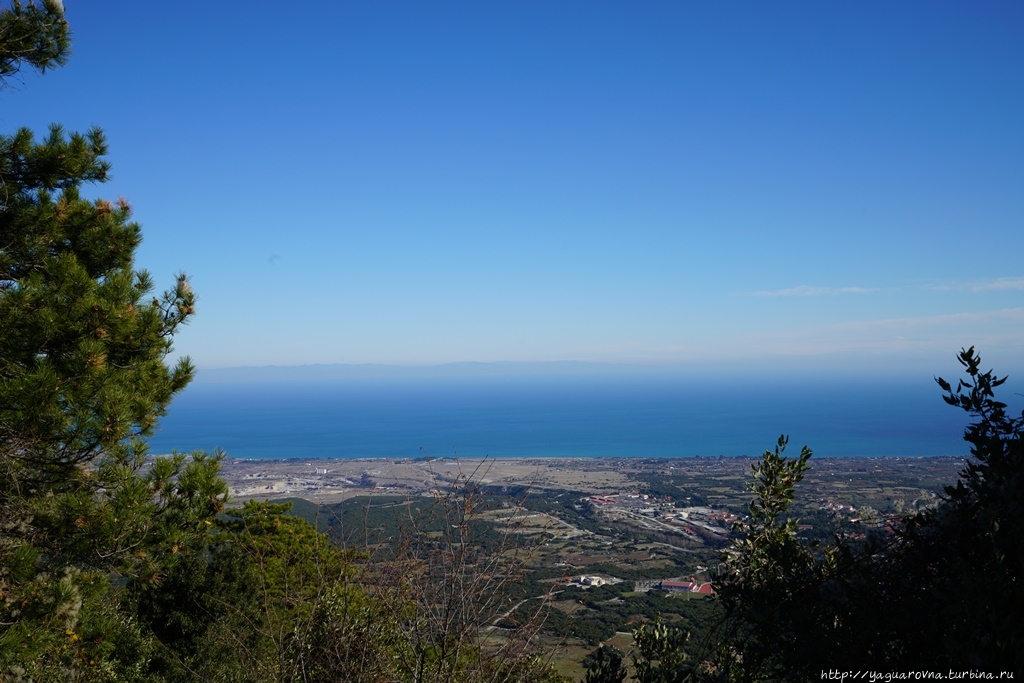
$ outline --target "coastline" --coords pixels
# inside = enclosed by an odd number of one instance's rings
[[[641,493],[661,478],[719,489],[713,496],[732,499],[745,494],[751,466],[758,458],[743,456],[726,457],[662,458],[632,458],[610,457],[580,458],[549,457],[511,458],[371,458],[257,459],[225,458],[221,474],[228,483],[232,500],[299,498],[326,504],[358,496],[419,496],[446,489],[459,482],[470,482],[493,491],[571,491],[581,496]],[[879,495],[902,496],[955,481],[967,458],[952,456],[888,457],[812,457],[807,486],[824,487],[838,494],[849,489],[870,487],[879,489]]]

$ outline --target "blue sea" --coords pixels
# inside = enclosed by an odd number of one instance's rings
[[[962,435],[969,418],[963,411],[947,406],[931,378],[885,384],[863,381],[732,382],[700,380],[606,377],[429,379],[335,380],[316,382],[199,382],[185,390],[173,403],[151,442],[151,453],[221,448],[235,458],[301,458],[528,457],[634,457],[657,458],[757,455],[774,445],[780,433],[790,435],[790,448],[795,454],[805,443],[819,456],[909,457],[968,454]]]

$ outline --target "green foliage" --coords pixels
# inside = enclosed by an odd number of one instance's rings
[[[394,619],[355,582],[355,571],[345,553],[334,546],[307,521],[287,515],[289,505],[251,502],[224,515],[205,555],[194,554],[174,568],[160,586],[141,595],[137,612],[164,646],[153,660],[149,675],[166,680],[283,681],[384,681],[395,668],[396,646]]]
[[[119,592],[113,589],[108,576],[100,572],[82,572],[67,568],[58,581],[37,581],[36,586],[49,595],[43,596],[55,609],[35,620],[22,619],[2,639],[7,641],[13,636],[21,638],[16,647],[4,647],[5,672],[16,680],[19,673],[29,680],[147,681],[144,671],[156,644],[136,620],[127,615],[120,601]]]
[[[193,374],[187,358],[171,369],[164,364],[174,331],[192,315],[195,297],[184,276],[161,298],[146,300],[153,286],[149,275],[133,269],[133,256],[140,239],[139,226],[131,221],[127,201],[83,200],[80,185],[107,179],[106,144],[100,131],[67,135],[56,125],[40,144],[27,129],[0,138],[0,177],[4,191],[0,205],[0,361],[0,512],[5,520],[0,541],[0,556],[26,552],[21,546],[37,547],[50,567],[80,565],[125,571],[133,564],[153,579],[159,574],[157,557],[167,549],[175,550],[204,526],[221,507],[227,490],[217,477],[220,459],[198,456],[188,461],[182,456],[158,462],[142,477],[146,447],[141,438],[151,432],[173,395],[183,389]]]
[[[285,514],[291,508],[290,504],[249,501],[242,508],[229,511],[221,524],[243,547],[261,571],[264,590],[270,597],[294,604],[302,603],[305,596],[320,589],[325,577],[341,579],[350,570],[341,550],[330,544],[326,536],[320,533],[306,520]]]
[[[943,652],[937,655],[967,666],[997,666],[1024,672],[1024,626],[1019,618],[1024,611],[1024,413],[1014,417],[1006,411],[1008,406],[995,398],[995,390],[1007,380],[981,369],[981,360],[972,347],[961,352],[958,359],[967,374],[954,388],[940,377],[936,381],[946,393],[943,400],[966,411],[973,419],[963,434],[973,456],[955,486],[946,488],[946,500],[936,509],[922,513],[907,526],[907,550],[918,558],[913,576],[939,598],[945,615],[941,629],[930,623],[925,631]]]
[[[691,633],[681,627],[666,624],[659,618],[651,622],[645,622],[633,630],[634,648],[631,654],[633,669],[633,680],[637,683],[684,683],[695,680],[703,660],[691,657]],[[623,683],[628,673],[622,657],[615,649],[601,646],[590,658],[587,673],[582,683]]]
[[[175,330],[193,314],[195,297],[183,274],[173,289],[149,301],[153,281],[146,272],[133,270],[133,255],[140,241],[139,225],[131,221],[127,201],[85,200],[80,195],[81,184],[107,178],[106,144],[100,131],[68,135],[55,125],[40,144],[26,128],[0,139],[0,174],[4,187],[0,216],[0,358],[0,447],[5,457],[6,477],[20,488],[59,486],[73,478],[74,468],[109,452],[121,457],[142,451],[142,443],[132,438],[149,435],[174,394],[183,389],[194,373],[187,357],[170,369],[164,363]]]
[[[262,661],[264,646],[256,627],[263,619],[258,593],[256,568],[241,546],[225,538],[213,542],[205,553],[190,553],[165,574],[158,585],[137,594],[133,612],[159,645],[149,663],[147,674],[154,681],[215,680],[238,682],[254,680],[246,671],[253,660]]]
[[[691,661],[685,652],[689,634],[681,629],[656,621],[642,624],[633,632],[636,648],[633,658],[637,683],[681,683],[689,679],[691,671]]]
[[[703,664],[694,670],[699,679],[765,681],[817,678],[822,670],[901,669],[1024,671],[1024,631],[1019,616],[1024,610],[1024,418],[1009,415],[1006,404],[995,399],[995,391],[1005,380],[980,369],[980,358],[969,348],[958,357],[968,376],[955,386],[939,378],[946,402],[969,412],[973,421],[964,431],[973,458],[937,507],[904,518],[862,523],[863,539],[837,537],[827,543],[806,543],[797,538],[795,521],[786,516],[810,454],[806,449],[797,460],[783,458],[785,439],[754,468],[753,499],[728,559],[732,574],[716,587],[726,618],[712,630]]]
[[[781,435],[774,451],[764,451],[761,462],[752,466],[753,480],[748,486],[753,494],[745,521],[735,526],[739,537],[727,552],[732,576],[716,588],[725,610],[731,633],[727,636],[736,643],[739,656],[749,669],[762,668],[770,670],[779,659],[800,658],[812,644],[801,635],[803,587],[814,575],[816,563],[812,550],[797,538],[797,520],[784,516],[795,495],[795,487],[804,478],[812,452],[805,446],[795,460],[783,456],[789,438]]]
[[[4,87],[10,78],[17,75],[24,65],[42,72],[51,67],[64,65],[70,52],[70,37],[67,23],[64,19],[62,2],[58,0],[44,0],[39,4],[29,0],[27,4],[14,0],[11,6],[0,13],[0,90]]]
[[[313,610],[295,639],[290,642],[290,650],[296,664],[296,679],[304,681],[390,681],[401,667],[399,661],[405,652],[394,614],[389,613],[381,602],[370,597],[357,585],[342,582],[333,584],[316,597]]]
[[[602,645],[584,661],[587,671],[582,683],[624,683],[627,673],[623,661],[622,653],[613,647]]]
[[[56,124],[41,142],[26,128],[0,138],[0,559],[0,677],[28,677],[37,680],[142,680],[155,641],[132,614],[132,593],[155,588],[181,559],[203,551],[213,520],[226,501],[226,485],[218,477],[221,456],[193,455],[147,460],[144,440],[173,396],[187,385],[193,370],[186,358],[170,369],[165,362],[175,330],[193,314],[195,297],[183,275],[169,292],[151,299],[152,279],[132,261],[141,236],[126,201],[87,200],[81,194],[83,185],[108,179],[107,145],[100,130],[67,134]],[[59,1],[16,3],[0,14],[0,85],[24,65],[41,70],[62,64],[68,52],[68,32]]]

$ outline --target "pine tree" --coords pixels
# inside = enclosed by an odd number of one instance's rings
[[[147,461],[145,440],[171,400],[190,380],[194,371],[187,357],[171,368],[165,363],[175,331],[194,314],[195,296],[184,274],[169,291],[154,297],[152,278],[133,264],[141,234],[127,201],[83,198],[82,187],[108,180],[107,145],[100,130],[68,134],[55,124],[42,141],[26,128],[0,138],[0,678],[48,680],[145,680],[144,662],[155,641],[125,607],[133,592],[158,585],[164,572],[190,553],[202,553],[214,516],[225,505],[226,485],[217,477],[220,459],[199,454]],[[63,64],[69,50],[68,29],[58,0],[47,0],[42,4],[16,2],[0,14],[0,87],[25,67],[42,70]]]
[[[24,65],[42,72],[51,67],[64,65],[70,50],[70,38],[61,0],[44,0],[39,6],[30,0],[26,6],[16,0],[9,9],[0,13],[0,88],[4,87],[10,78],[16,76]]]
[[[150,434],[174,394],[184,388],[194,372],[187,357],[171,369],[164,364],[175,329],[193,314],[195,297],[185,276],[179,276],[175,288],[151,300],[152,280],[147,272],[133,270],[134,253],[140,242],[140,227],[131,220],[127,201],[85,200],[79,192],[85,182],[103,182],[110,167],[103,157],[107,150],[102,133],[95,129],[86,134],[66,134],[55,125],[40,144],[27,128],[0,138],[0,179],[4,185],[0,203],[0,392],[0,453],[3,457],[5,479],[18,490],[60,488],[77,468],[101,456],[142,449],[141,443],[125,444],[125,440]]]
[[[15,676],[28,663],[28,673],[42,680],[79,676],[98,681],[105,670],[130,681],[153,638],[123,611],[124,587],[158,585],[163,571],[190,551],[201,552],[212,519],[225,502],[226,486],[217,476],[220,459],[200,454],[159,459],[146,466],[146,437],[174,395],[186,386],[194,371],[186,358],[170,369],[165,363],[173,333],[194,311],[194,295],[184,275],[162,296],[151,298],[152,278],[132,265],[141,234],[126,201],[86,200],[79,193],[83,183],[107,179],[106,146],[100,131],[67,135],[56,125],[39,144],[27,129],[0,139],[0,440],[0,668]],[[133,648],[111,646],[119,640],[137,643]],[[56,650],[66,654],[58,658],[40,656]]]

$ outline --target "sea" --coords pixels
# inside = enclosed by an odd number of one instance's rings
[[[223,449],[229,457],[250,459],[379,458],[456,457],[473,458],[599,457],[664,458],[758,456],[787,434],[790,453],[795,454],[806,444],[819,457],[888,457],[967,456],[968,448],[961,438],[970,416],[945,403],[932,378],[885,383],[853,380],[739,381],[603,377],[455,378],[419,377],[411,380],[377,379],[307,381],[197,382],[175,398],[150,441],[150,453]]]

